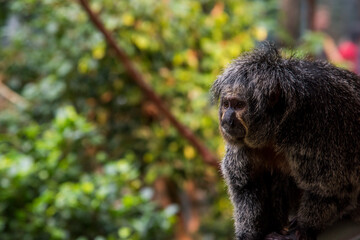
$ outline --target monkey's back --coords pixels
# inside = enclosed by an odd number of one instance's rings
[[[311,188],[316,188],[325,194],[345,194],[360,185],[360,78],[352,73],[323,62],[300,60],[285,60],[285,72],[293,76],[289,81],[293,81],[284,86],[290,86],[294,98],[279,128],[277,139],[280,148],[284,149],[290,161],[295,178],[302,178],[298,180],[304,189]],[[292,67],[286,69],[287,65]]]

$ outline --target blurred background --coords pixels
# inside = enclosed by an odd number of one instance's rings
[[[0,0],[0,240],[22,239],[27,240],[57,239],[96,240],[129,239],[224,240],[233,238],[232,208],[217,165],[224,153],[224,144],[218,132],[217,109],[210,101],[209,88],[223,68],[234,58],[265,40],[274,42],[283,49],[283,53],[328,60],[337,65],[359,73],[360,1],[310,0],[127,0],[88,0],[91,9],[100,18],[108,32],[113,36],[118,47],[127,57],[124,62],[108,44],[102,33],[94,26],[80,2],[73,0]],[[137,69],[137,74],[129,74],[126,61]],[[139,85],[145,82],[150,89],[150,94]],[[151,94],[161,97],[160,104]]]

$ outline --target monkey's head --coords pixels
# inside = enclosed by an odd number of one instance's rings
[[[244,142],[244,138],[248,135],[248,121],[246,115],[248,111],[248,103],[246,97],[240,89],[235,89],[231,86],[227,86],[222,94],[220,98],[219,115],[220,123],[219,127],[222,134],[225,140],[230,143],[235,144]]]
[[[220,126],[220,131],[227,142],[232,145],[240,146],[244,145],[255,148],[259,148],[271,144],[275,141],[277,129],[281,121],[287,110],[289,103],[287,96],[291,90],[284,91],[284,89],[293,76],[285,67],[287,60],[281,58],[276,48],[269,44],[265,45],[249,53],[245,54],[232,62],[217,79],[212,86],[212,90],[213,96],[216,101],[220,100],[219,112]]]

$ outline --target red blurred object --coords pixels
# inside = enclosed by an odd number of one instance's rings
[[[358,73],[356,65],[357,67],[358,63],[358,55],[359,47],[354,43],[350,41],[346,41],[342,43],[341,43],[339,47],[339,51],[342,57],[346,60],[352,63],[351,70],[356,73]]]

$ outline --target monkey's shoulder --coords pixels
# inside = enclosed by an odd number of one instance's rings
[[[271,172],[275,171],[283,173],[286,175],[290,175],[291,169],[288,161],[285,154],[281,151],[277,151],[274,146],[268,146],[260,148],[251,148],[244,146],[236,148],[235,147],[228,149],[226,154],[224,160],[225,165],[232,169],[241,169],[249,171],[254,173]]]

